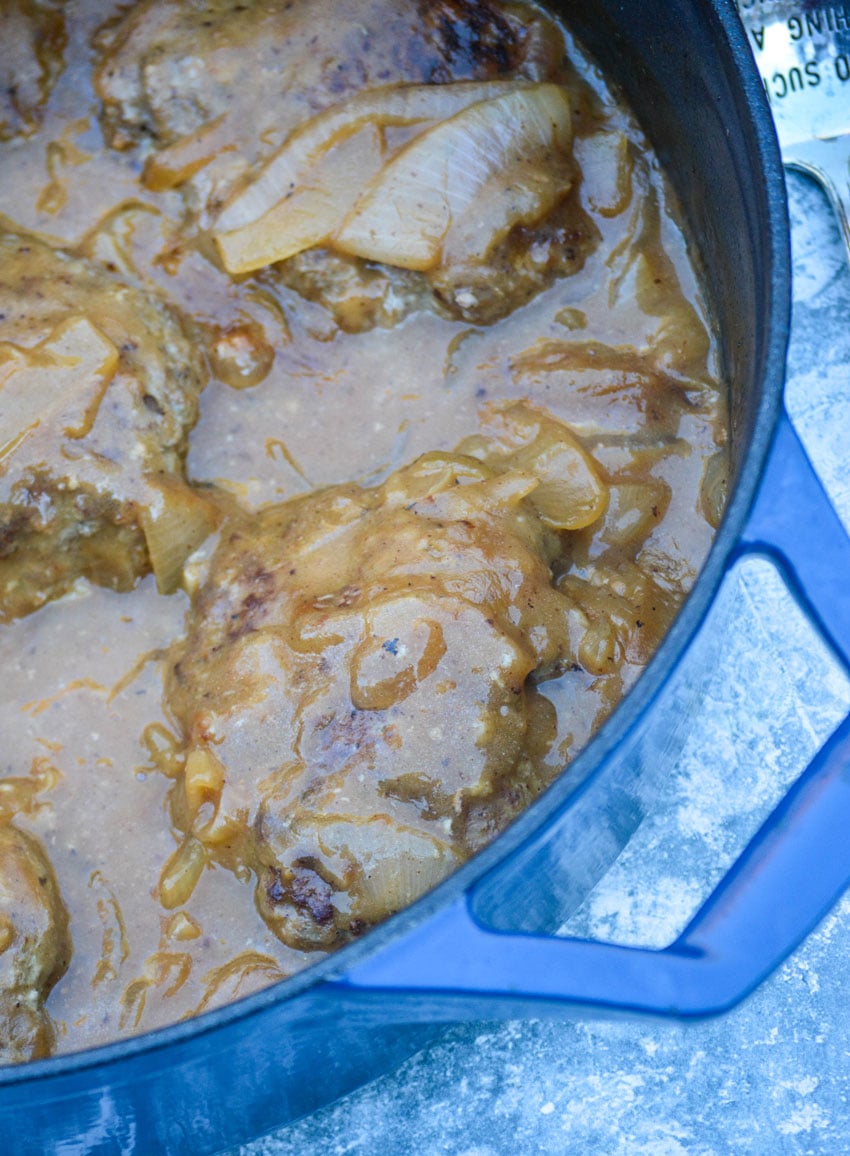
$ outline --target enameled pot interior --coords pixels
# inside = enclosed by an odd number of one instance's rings
[[[733,480],[727,513],[697,586],[645,675],[573,767],[569,783],[560,780],[487,850],[421,901],[309,971],[199,1019],[95,1050],[0,1071],[0,1085],[72,1080],[97,1068],[105,1081],[146,1053],[163,1068],[185,1061],[195,1046],[199,1060],[210,1050],[213,1036],[244,1020],[245,1030],[264,1031],[263,1021],[284,1003],[305,996],[328,976],[343,973],[347,963],[367,955],[504,862],[519,876],[527,866],[522,850],[564,806],[573,784],[594,774],[653,700],[697,629],[721,580],[754,497],[780,405],[789,310],[789,265],[786,212],[780,160],[764,96],[731,0],[656,0],[599,0],[591,5],[565,0],[552,6],[610,75],[617,78],[662,160],[680,200],[710,308],[720,334],[725,376],[730,383]],[[389,1001],[382,1012],[386,1024],[401,1017]]]

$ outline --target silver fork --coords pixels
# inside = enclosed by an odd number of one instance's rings
[[[836,212],[850,258],[850,1],[826,3],[809,0],[736,0],[770,102],[786,167],[808,173],[823,186]]]

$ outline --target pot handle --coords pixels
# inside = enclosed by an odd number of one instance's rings
[[[473,911],[474,888],[350,967],[333,986],[337,992],[405,999],[411,1014],[436,1014],[451,1018],[514,1016],[522,1011],[570,1014],[570,1010],[627,1011],[698,1017],[725,1011],[746,995],[786,957],[828,911],[850,882],[850,723],[849,715],[809,764],[678,939],[664,950],[627,947],[588,940],[492,930],[479,923]],[[738,547],[738,555],[765,554],[779,567],[796,599],[846,667],[850,667],[850,542],[786,414],[781,415],[761,486]]]

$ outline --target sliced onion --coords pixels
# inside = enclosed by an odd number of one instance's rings
[[[456,854],[448,843],[398,822],[386,814],[374,813],[368,816],[334,815],[315,817],[313,830],[306,826],[300,828],[302,835],[315,838],[315,855],[325,872],[334,875],[338,869],[350,883],[345,887],[351,898],[351,917],[372,924],[408,905],[443,879],[459,863]]]
[[[488,101],[478,102],[414,139],[386,166],[361,198],[333,240],[335,247],[350,254],[404,268],[428,272],[440,263],[444,249],[455,257],[464,250],[463,238],[471,238],[477,256],[517,224],[530,224],[540,219],[569,188],[570,176],[566,161],[571,139],[571,116],[567,91],[553,84],[523,86]],[[482,227],[487,239],[482,242]]]
[[[226,206],[216,222],[215,235],[226,270],[234,274],[248,272],[323,243],[337,229],[394,151],[379,130],[387,128],[425,128],[451,117],[475,103],[515,91],[525,82],[511,81],[436,85],[390,86],[364,92],[346,104],[329,109],[295,131],[257,177]]]
[[[544,523],[558,530],[577,530],[589,525],[605,512],[609,499],[608,487],[599,475],[597,465],[567,426],[549,414],[521,402],[494,408],[484,414],[484,433],[466,438],[457,448],[458,452],[469,454],[497,470],[507,470],[503,477],[526,477],[535,479],[536,487],[528,492],[529,500]]]
[[[730,468],[728,454],[721,450],[707,459],[704,467],[700,490],[700,507],[705,518],[713,528],[717,529],[721,522],[726,503]]]
[[[611,500],[599,536],[605,544],[620,547],[633,547],[647,538],[669,506],[671,494],[670,486],[661,479],[651,478],[641,482],[626,482],[610,487]]]
[[[205,802],[212,802],[214,806],[218,807],[225,781],[225,767],[214,753],[205,747],[196,747],[189,752],[186,758],[184,777],[184,788],[186,803],[190,816],[194,817]]]
[[[234,129],[226,114],[222,114],[151,157],[145,166],[142,179],[145,186],[154,191],[160,192],[179,187],[223,152],[232,151],[235,146],[233,141]]]
[[[216,222],[216,233],[235,230],[257,221],[303,182],[305,175],[325,151],[367,126],[400,127],[445,120],[475,102],[490,99],[515,89],[523,82],[461,82],[443,85],[386,86],[365,91],[342,105],[335,106],[309,120],[292,133],[251,184],[233,197]]]
[[[252,950],[247,950],[204,975],[204,993],[202,999],[184,1018],[193,1018],[211,1006],[218,1006],[232,1002],[239,996],[246,994],[255,987],[263,986],[285,977],[287,973],[272,956]],[[252,985],[246,990],[246,983]]]
[[[157,892],[161,904],[167,909],[173,909],[186,903],[191,896],[207,864],[208,859],[206,847],[196,838],[189,834],[164,865],[159,878]]]
[[[608,500],[608,489],[598,476],[592,460],[568,432],[562,428],[557,438],[542,437],[530,446],[516,454],[513,460],[516,466],[531,473],[539,479],[540,485],[529,497],[543,522],[555,529],[578,530],[593,523],[605,511]]]
[[[304,250],[320,244],[336,229],[352,207],[360,190],[374,178],[383,166],[384,160],[380,130],[373,125],[367,125],[321,155],[294,190],[255,222],[237,231],[215,235],[225,269],[232,274],[245,273],[288,258]]]
[[[625,211],[631,201],[633,164],[629,139],[620,131],[604,131],[575,141],[576,159],[581,170],[583,195],[590,208],[604,217],[613,217]]]
[[[417,505],[417,514],[438,520],[466,521],[487,516],[495,511],[508,510],[516,506],[524,499],[535,494],[541,482],[532,470],[511,469],[487,480],[466,485],[459,485]]]
[[[221,513],[213,502],[178,480],[164,478],[148,479],[149,501],[139,514],[158,590],[164,594],[172,593],[182,585],[184,564],[189,557],[217,527],[221,519]]]

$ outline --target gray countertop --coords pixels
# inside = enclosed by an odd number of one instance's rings
[[[312,1116],[241,1149],[240,1156],[300,1156],[345,1154],[491,1156],[570,1152],[590,1156],[716,1156],[736,1152],[775,1155],[850,1151],[850,902],[848,895],[784,966],[738,1009],[720,1019],[689,1026],[652,1021],[475,1023],[448,1028],[443,1038],[395,1071]],[[696,716],[688,742],[669,775],[659,813],[648,819],[566,929],[572,932],[657,947],[670,941],[850,704],[850,686],[803,620],[768,563],[750,561],[731,574],[721,598],[727,642],[722,661]],[[789,178],[794,259],[794,312],[787,393],[788,408],[845,523],[850,526],[850,272],[827,201],[816,186],[793,174]]]

